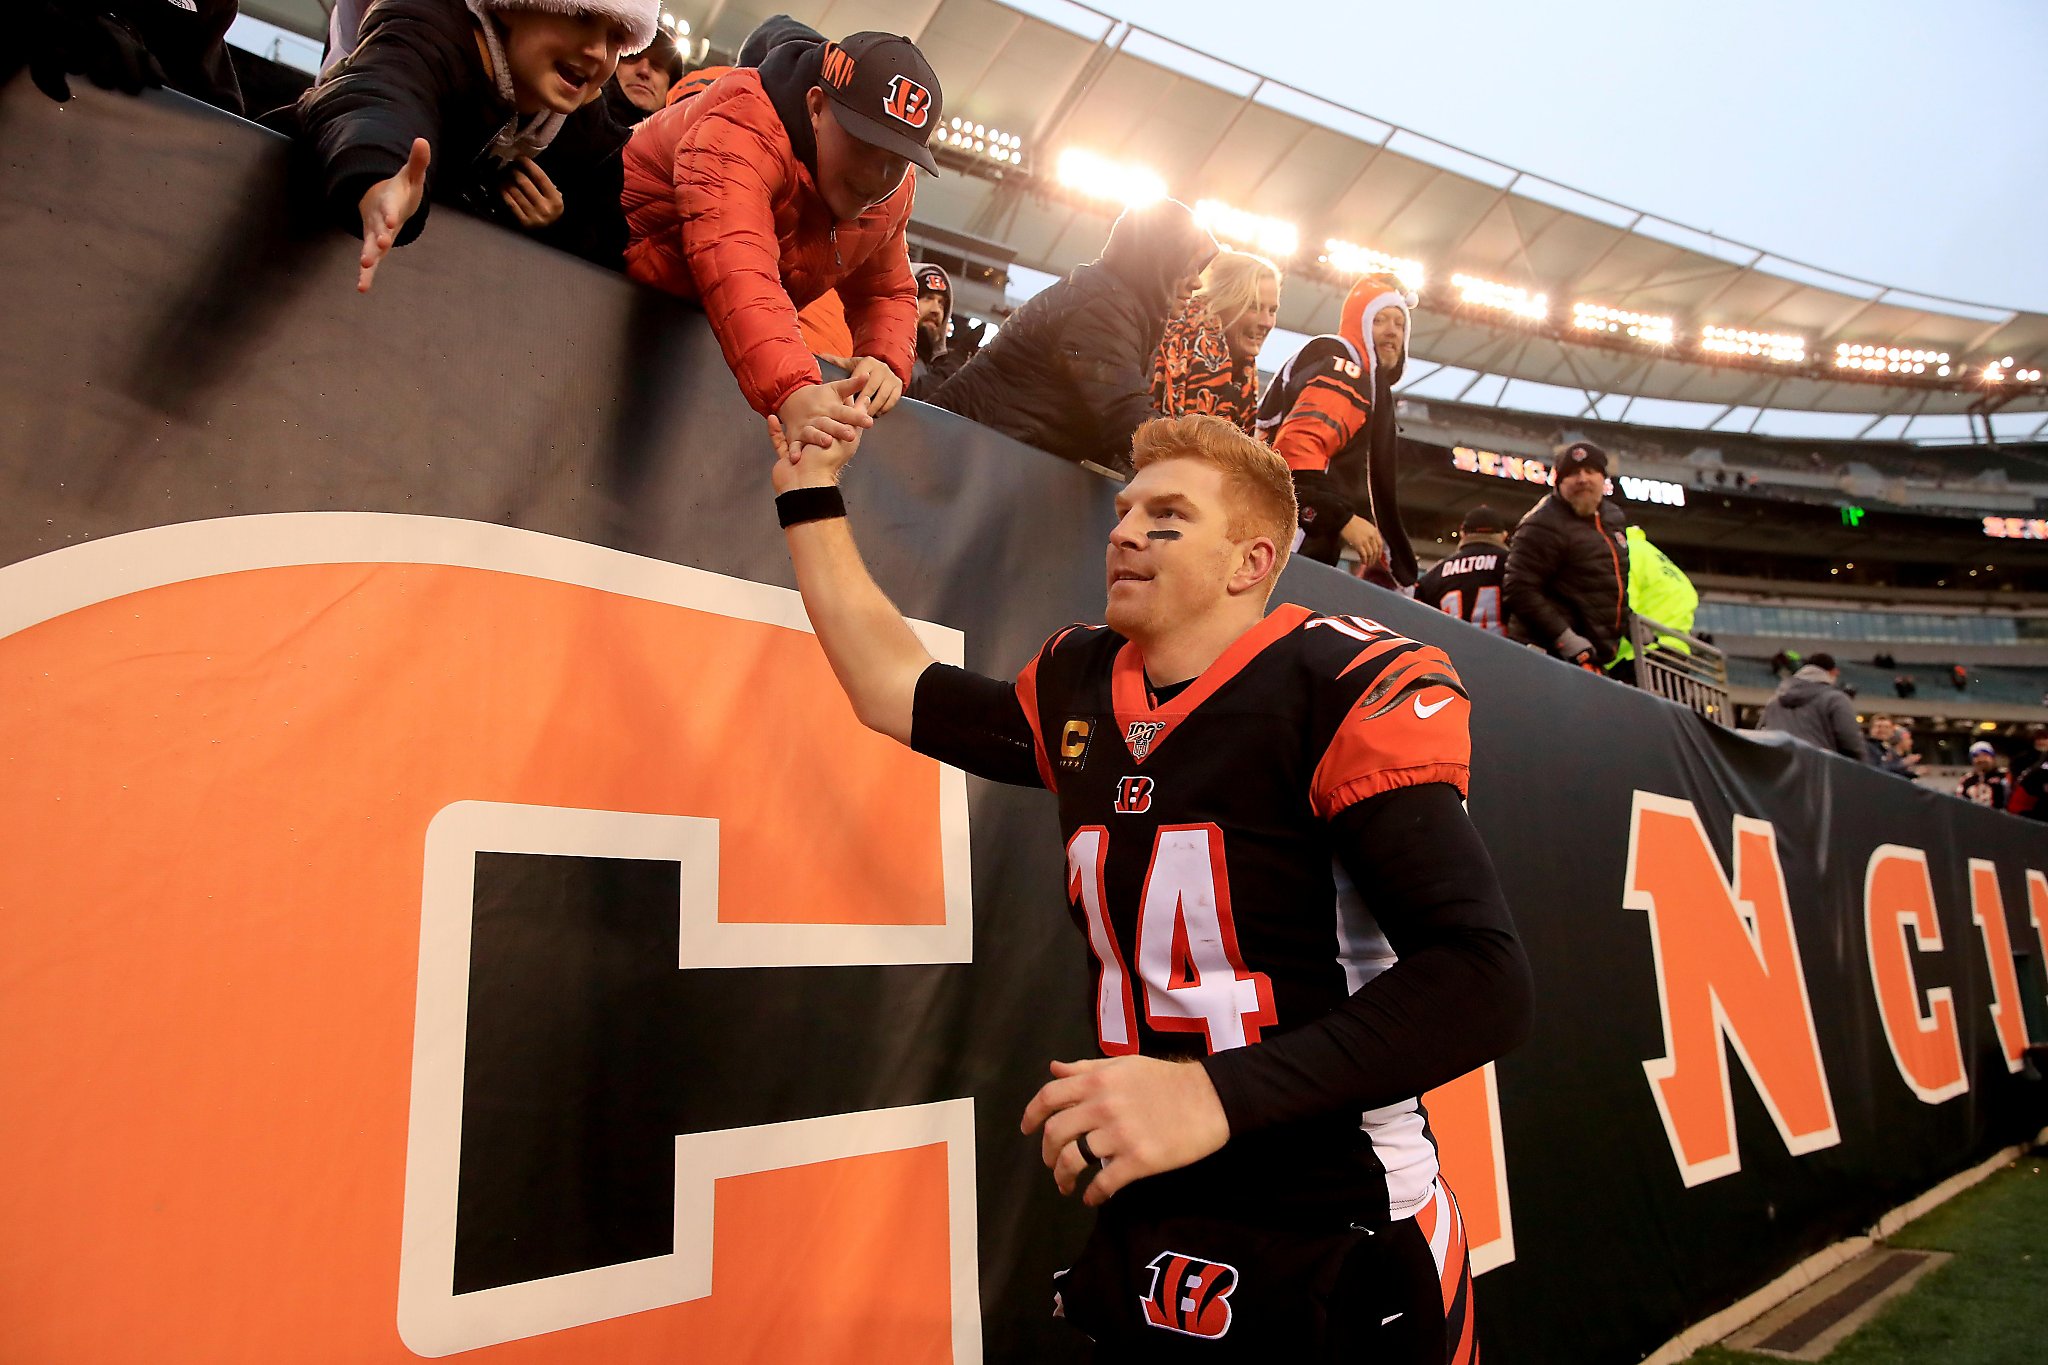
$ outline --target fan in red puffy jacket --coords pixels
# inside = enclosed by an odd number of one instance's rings
[[[915,187],[909,164],[937,173],[926,141],[940,123],[942,97],[937,78],[913,42],[897,35],[862,32],[835,44],[788,20],[789,30],[754,66],[735,69],[691,97],[669,106],[638,125],[625,153],[623,204],[630,232],[626,268],[635,279],[702,303],[745,398],[762,415],[779,415],[785,430],[816,445],[847,438],[898,401],[911,375],[917,302],[904,238]],[[830,289],[839,292],[853,337],[854,379],[827,386],[799,331],[796,311]]]

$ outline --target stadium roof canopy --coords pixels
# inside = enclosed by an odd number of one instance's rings
[[[1547,180],[1298,90],[1068,0],[669,0],[668,12],[728,54],[759,21],[784,10],[835,36],[873,28],[906,33],[919,42],[945,83],[945,114],[1022,136],[1024,174],[947,174],[918,186],[919,220],[1007,245],[1020,264],[1057,274],[1097,255],[1115,208],[1055,188],[1055,160],[1069,146],[1151,168],[1181,200],[1215,199],[1299,226],[1300,262],[1312,262],[1330,237],[1422,262],[1435,289],[1460,272],[1546,294],[1566,323],[1577,301],[1669,317],[1692,336],[1708,325],[1804,337],[1808,356],[1828,360],[1839,343],[1948,353],[1958,371],[2011,357],[2011,369],[2048,368],[2048,316],[1929,296],[1827,271]],[[1633,399],[1667,404],[1658,421],[1694,404],[1702,427],[1769,409],[1862,415],[1864,430],[1971,410],[1985,390],[1839,379],[1829,372],[1773,373],[1769,364],[1723,365],[1652,350],[1580,344],[1484,310],[1425,308],[1414,318],[1413,354],[1458,380],[1465,400],[1525,406],[1529,385],[1574,392],[1588,415],[1614,416]],[[1304,334],[1334,329],[1346,282],[1325,272],[1296,269],[1283,296],[1280,327]],[[2048,385],[2000,392],[2007,414],[2048,413]],[[284,17],[318,0],[245,0],[243,10],[306,30]],[[1491,400],[1464,376],[1501,380]],[[2037,423],[2023,419],[2000,434],[2023,435]]]
[[[2016,368],[2048,362],[2048,316],[1920,295],[1812,267],[1546,180],[1296,90],[1067,0],[816,0],[792,11],[829,34],[884,27],[916,38],[945,82],[946,114],[1021,135],[1036,192],[973,175],[948,174],[919,186],[919,218],[1004,243],[1027,265],[1058,273],[1098,254],[1110,212],[1046,190],[1058,151],[1072,145],[1153,169],[1179,199],[1214,198],[1297,224],[1307,261],[1332,237],[1424,262],[1434,282],[1462,272],[1550,293],[1554,315],[1581,300],[1703,324],[1805,336],[1810,354],[1830,356],[1839,342],[1948,352],[1961,364],[2013,357]],[[1975,395],[1896,385],[1809,379],[1563,342],[1516,328],[1424,310],[1415,317],[1415,355],[1446,366],[1585,391],[1717,404],[1883,414],[1964,412]],[[671,0],[670,8],[727,51],[787,0]],[[1345,285],[1297,274],[1284,295],[1281,326],[1304,333],[1333,329]],[[2012,410],[2048,409],[2036,393]]]

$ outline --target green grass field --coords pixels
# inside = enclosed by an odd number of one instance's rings
[[[1947,1251],[1955,1256],[1846,1339],[1826,1358],[1829,1365],[2037,1365],[2048,1362],[2048,1150],[2038,1150],[1925,1216],[1890,1239],[1894,1247]],[[1772,1357],[1708,1346],[1691,1357],[1695,1365],[1781,1365]]]

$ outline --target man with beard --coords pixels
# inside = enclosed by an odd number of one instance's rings
[[[1623,514],[1605,495],[1609,459],[1600,447],[1582,440],[1567,447],[1554,468],[1554,489],[1523,517],[1511,539],[1504,588],[1511,637],[1543,647],[1554,656],[1585,669],[1633,682],[1633,663],[1628,600],[1629,554]]]
[[[979,323],[971,337],[952,338],[953,290],[949,274],[937,264],[923,261],[911,267],[917,293],[917,339],[912,382],[907,391],[910,397],[927,402],[970,359],[978,347]]]
[[[1049,789],[1057,798],[1073,918],[1091,956],[1090,1018],[1103,1056],[1057,1062],[1022,1116],[1059,1188],[1099,1210],[1093,1236],[1058,1280],[1058,1308],[1110,1361],[1374,1361],[1389,1365],[1471,1365],[1478,1358],[1463,1228],[1417,1096],[1512,1048],[1528,1030],[1531,990],[1526,962],[1485,849],[1464,810],[1471,703],[1446,655],[1366,619],[1268,605],[1297,523],[1290,472],[1274,451],[1214,416],[1149,421],[1137,430],[1105,557],[1106,625],[1059,630],[1011,682],[936,663],[864,569],[837,480],[858,441],[807,448],[770,421],[777,507],[806,609],[830,665],[864,725],[981,778]]]
[[[1347,544],[1360,554],[1362,577],[1389,588],[1411,592],[1420,574],[1416,558],[1400,522],[1396,489],[1398,437],[1392,388],[1404,372],[1413,294],[1391,275],[1373,274],[1356,281],[1343,306],[1338,333],[1313,337],[1275,376],[1260,404],[1256,431],[1280,452],[1294,476],[1301,520],[1301,554],[1334,565]]]

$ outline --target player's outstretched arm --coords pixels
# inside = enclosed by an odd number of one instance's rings
[[[862,723],[907,745],[910,740],[917,679],[934,660],[865,568],[842,509],[804,505],[820,496],[802,490],[836,490],[840,474],[857,450],[860,435],[822,447],[789,440],[776,416],[766,419],[777,457],[771,479],[786,523],[795,515],[823,512],[818,518],[786,525],[785,536],[806,610],[835,675]]]

